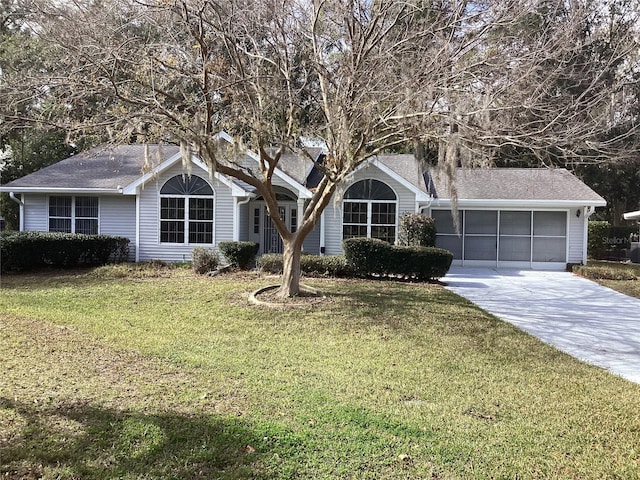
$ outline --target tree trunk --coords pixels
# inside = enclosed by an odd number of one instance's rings
[[[283,240],[284,251],[283,256],[283,269],[282,284],[278,292],[278,296],[283,298],[296,296],[300,294],[300,277],[301,273],[300,264],[302,245],[295,237],[289,240]]]

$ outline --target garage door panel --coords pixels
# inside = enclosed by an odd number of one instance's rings
[[[464,215],[465,221],[465,234],[493,234],[497,233],[497,211],[481,211],[467,210]]]
[[[453,258],[458,260],[462,258],[462,237],[455,235],[438,235],[436,239],[436,247],[448,250],[453,253]]]
[[[531,235],[531,211],[500,211],[500,231],[501,235]]]
[[[566,243],[565,238],[534,238],[533,245],[533,262],[566,262]]]
[[[482,236],[466,235],[465,238],[464,247],[465,259],[472,260],[496,260],[497,250],[497,245],[496,236]]]
[[[566,212],[542,211],[535,211],[533,217],[533,230],[534,236],[566,236],[567,221]]]
[[[499,260],[504,261],[529,261],[531,257],[531,237],[506,237],[500,236],[499,255]]]

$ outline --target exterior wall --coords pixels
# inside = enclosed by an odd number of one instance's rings
[[[320,222],[318,221],[314,228],[308,235],[305,239],[303,243],[303,252],[316,255],[320,253]]]
[[[126,237],[130,239],[129,250],[129,260],[135,260],[136,234],[136,210],[135,197],[131,196],[110,196],[99,198],[99,210],[100,214],[99,221],[99,233],[105,235],[109,235]]]
[[[103,196],[99,198],[99,233],[103,235],[122,236],[131,239],[129,260],[135,260],[135,238],[136,234],[135,223],[135,197]],[[24,205],[24,231],[49,231],[48,206],[48,194],[26,194],[22,197]]]
[[[585,222],[584,208],[577,209],[572,207],[569,212],[568,239],[567,263],[582,263],[583,257]],[[580,217],[576,216],[576,211],[580,211]]]
[[[248,203],[244,203],[239,206],[239,241],[249,241],[249,231],[251,219],[249,215],[249,207]]]
[[[385,183],[394,191],[397,197],[397,218],[404,213],[408,212],[412,213],[416,211],[416,198],[414,193],[396,180],[391,178],[379,169],[371,164],[355,172],[345,185],[344,192],[355,182],[366,179],[375,179]],[[342,203],[336,204],[332,201],[325,210],[325,252],[327,255],[342,254],[343,227],[342,208]]]
[[[207,172],[196,166],[193,167],[192,174],[199,176],[211,184],[214,191],[214,233],[213,244],[209,245],[205,244],[161,244],[159,236],[159,191],[162,185],[169,179],[184,172],[181,164],[177,164],[146,184],[140,193],[139,204],[140,227],[138,260],[147,260],[158,259],[168,261],[190,261],[192,249],[196,247],[212,247],[221,241],[233,241],[233,212],[234,204],[230,189],[225,185],[215,180],[210,180]]]
[[[26,231],[48,231],[48,209],[47,196],[43,194],[23,194],[22,199],[24,206],[23,212],[24,214],[24,224],[23,229]]]

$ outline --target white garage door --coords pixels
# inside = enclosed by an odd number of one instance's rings
[[[436,246],[452,251],[455,263],[460,265],[529,268],[565,268],[567,260],[567,211],[466,210],[460,210],[455,223],[450,210],[431,210],[436,224],[437,236]]]

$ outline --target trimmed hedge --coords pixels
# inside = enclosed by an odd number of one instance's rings
[[[393,264],[391,257],[391,253],[392,245],[382,240],[362,237],[352,238],[343,241],[343,249],[347,263],[352,266],[356,275],[384,275],[389,274]]]
[[[348,277],[353,276],[353,271],[347,263],[345,257],[341,255],[330,255],[326,256],[316,255],[309,255],[303,254],[300,261],[301,267],[301,272],[311,275],[323,275],[335,277]],[[262,271],[273,273],[282,273],[283,269],[283,254],[264,254],[258,258],[257,263],[258,268]]]
[[[259,243],[243,241],[242,242],[230,241],[223,241],[218,244],[218,248],[228,262],[231,266],[245,270],[252,267],[259,248]]]
[[[422,281],[427,281],[443,277],[446,275],[452,263],[453,258],[453,254],[447,250],[433,247],[414,247],[392,246],[392,252],[391,259],[393,262],[393,268],[388,269],[391,274],[398,275]]]
[[[449,271],[453,258],[453,254],[446,250],[433,247],[417,247],[395,246],[381,240],[365,238],[352,238],[344,241],[343,246],[347,263],[353,268],[356,274],[367,276],[373,275],[378,276],[396,276],[418,280],[425,281],[442,277]]]
[[[103,265],[110,262],[125,262],[129,253],[129,239],[124,237],[115,237],[103,235],[92,235],[28,231],[30,232],[1,232],[0,237],[0,248],[1,268],[2,272],[13,271],[23,271],[48,266],[63,268],[70,268],[82,265],[90,266]]]

